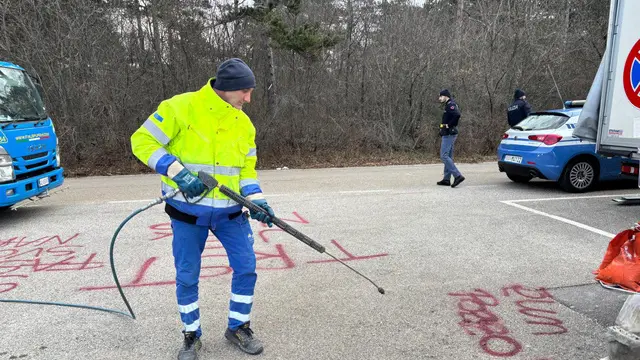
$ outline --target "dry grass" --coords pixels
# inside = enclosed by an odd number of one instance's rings
[[[440,163],[440,159],[433,155],[416,152],[380,152],[358,153],[332,152],[300,155],[292,154],[284,154],[277,156],[267,156],[259,160],[258,170],[274,169],[280,167],[287,167],[291,169],[329,168],[334,167],[351,167],[374,166],[427,164]],[[137,174],[154,173],[139,161],[124,162],[120,166],[114,165],[104,166],[75,166],[65,167],[65,177],[104,176]],[[456,158],[456,163],[476,163],[496,160],[495,156],[475,155]]]

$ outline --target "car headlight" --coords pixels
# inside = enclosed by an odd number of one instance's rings
[[[61,166],[60,151],[60,150],[59,146],[56,146],[56,164],[59,168]]]
[[[5,182],[14,180],[14,174],[11,157],[5,152],[4,148],[0,147],[0,182]]]

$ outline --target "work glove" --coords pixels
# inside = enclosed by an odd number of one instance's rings
[[[187,169],[185,168],[172,178],[172,179],[178,186],[180,190],[188,196],[192,198],[197,196],[203,193],[206,189],[205,185],[194,175]]]
[[[251,200],[253,203],[261,207],[267,211],[269,215],[262,212],[256,212],[250,209],[250,215],[252,219],[265,223],[270,227],[274,226],[273,225],[271,217],[275,217],[275,214],[273,210],[267,203],[266,199],[254,199],[256,200]]]

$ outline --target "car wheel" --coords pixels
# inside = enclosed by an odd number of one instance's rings
[[[514,182],[519,183],[525,183],[529,182],[532,178],[533,177],[520,175],[511,174],[507,173],[507,177]]]
[[[560,181],[560,184],[563,189],[568,192],[585,192],[589,191],[594,187],[598,180],[599,174],[599,170],[597,165],[597,161],[587,158],[579,158],[571,161],[566,167]]]
[[[1,213],[9,209],[10,209],[11,206],[0,206],[0,213]]]

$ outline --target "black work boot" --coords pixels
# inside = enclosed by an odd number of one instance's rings
[[[443,179],[443,180],[437,182],[437,185],[450,186],[450,181],[446,180]]]
[[[460,175],[460,176],[454,178],[454,181],[452,185],[451,183],[451,187],[454,188],[459,185],[459,184],[465,180],[464,176]]]
[[[225,333],[225,337],[230,341],[235,344],[243,351],[249,354],[255,355],[260,354],[263,350],[263,346],[261,341],[254,337],[253,332],[249,326],[249,321],[236,330],[232,331],[228,327]]]
[[[178,360],[197,360],[198,358],[197,352],[201,349],[202,345],[200,339],[196,337],[196,332],[184,332],[184,339],[183,346],[180,350],[178,354]]]

